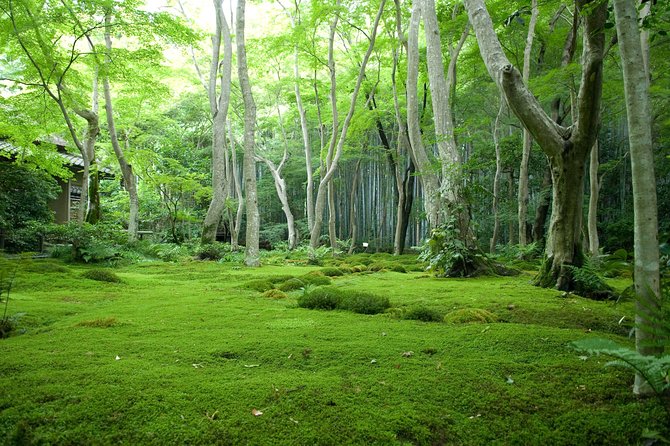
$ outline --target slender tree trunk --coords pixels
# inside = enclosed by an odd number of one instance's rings
[[[518,194],[518,236],[519,244],[523,246],[527,244],[527,221],[529,193],[529,177],[528,170],[532,144],[532,138],[528,130],[524,127],[523,134],[523,143],[522,160],[520,166]],[[524,54],[524,61],[522,77],[524,82],[527,84],[530,78],[530,66],[531,54],[538,14],[538,9],[537,0],[532,0],[531,9],[531,15]]]
[[[139,203],[137,189],[136,180],[132,167],[127,161],[123,151],[120,146],[114,120],[111,93],[108,72],[103,77],[103,87],[105,99],[105,106],[108,128],[113,149],[118,160],[123,177],[124,186],[129,194],[130,208],[128,226],[128,238],[130,242],[137,240],[139,209]],[[111,54],[112,46],[110,30],[111,24],[111,12],[108,12],[105,17],[105,40],[107,53],[105,59],[106,66],[111,65]],[[125,138],[125,144],[128,145],[128,136],[126,133]]]
[[[659,318],[662,318],[659,273],[658,224],[656,186],[654,171],[654,158],[651,126],[652,118],[649,97],[649,80],[648,65],[643,64],[640,68],[640,60],[645,61],[646,39],[639,29],[636,4],[630,0],[613,0],[618,40],[622,63],[628,127],[633,189],[634,223],[634,246],[635,269],[634,279],[636,295],[636,347],[638,352],[644,355],[659,355],[664,350],[655,337]],[[637,374],[633,390],[635,394],[646,395],[652,394],[653,390],[641,375]]]
[[[590,157],[589,176],[590,189],[588,211],[588,230],[589,250],[590,256],[597,256],[599,251],[599,239],[597,225],[597,215],[600,184],[598,176],[599,160],[598,162],[599,153],[599,147],[597,139],[591,151]]]
[[[260,266],[259,241],[259,228],[260,224],[259,217],[256,181],[255,143],[256,107],[252,94],[248,73],[246,54],[244,30],[245,26],[245,0],[238,0],[236,23],[236,36],[238,67],[238,75],[244,102],[244,176],[247,214],[245,261],[247,266]]]
[[[536,280],[536,284],[547,287],[552,286],[568,291],[574,289],[574,280],[570,266],[580,267],[583,263],[581,244],[581,228],[583,184],[586,159],[597,135],[602,84],[604,37],[603,29],[606,21],[607,4],[603,3],[595,4],[585,16],[585,27],[583,36],[582,75],[580,89],[575,105],[577,110],[575,122],[570,128],[560,126],[545,113],[541,105],[525,85],[518,70],[509,62],[498,40],[483,0],[465,0],[465,5],[476,33],[483,59],[491,76],[505,95],[510,107],[550,159],[553,183],[553,204],[549,238],[546,248],[546,261]],[[588,0],[577,0],[577,15]]]
[[[332,250],[332,254],[335,255],[337,247],[336,219],[335,186],[334,181],[331,180],[328,184],[328,231],[330,243]]]
[[[356,107],[356,102],[365,73],[365,68],[374,47],[379,23],[386,0],[382,0],[373,25],[369,45],[360,67],[357,79],[352,95],[349,109],[338,138],[336,122],[337,116],[336,100],[335,68],[333,54],[334,37],[339,16],[336,17],[331,25],[331,32],[329,42],[329,67],[331,74],[331,104],[333,108],[333,133],[326,164],[327,170],[323,173],[318,189],[315,207],[315,219],[310,240],[310,248],[314,251],[318,245],[326,200],[327,187],[337,169],[350,123]]]
[[[214,0],[214,7],[216,19],[216,30],[212,38],[212,57],[209,77],[208,94],[212,119],[212,198],[206,215],[203,224],[201,243],[214,243],[219,225],[222,218],[228,193],[226,189],[226,164],[225,160],[226,144],[226,123],[229,104],[232,72],[232,41],[229,26],[223,11],[222,0]],[[217,79],[220,72],[221,80],[220,94],[217,93]],[[223,60],[220,62],[220,47],[223,42]]]
[[[235,194],[237,201],[237,208],[234,219],[231,217],[231,249],[235,251],[239,250],[239,235],[241,228],[242,217],[243,217],[245,206],[245,202],[243,198],[241,179],[238,173],[238,167],[235,141],[233,137],[231,124],[228,123],[229,142],[231,150],[231,167],[230,171],[233,177]]]
[[[351,186],[349,201],[350,205],[349,217],[350,219],[350,237],[351,243],[348,253],[350,256],[354,252],[356,245],[358,234],[358,224],[357,199],[358,187],[360,172],[361,158],[359,158],[356,163],[354,174]]]
[[[500,217],[499,213],[500,191],[500,185],[503,166],[502,165],[502,160],[500,146],[498,138],[498,134],[500,121],[505,105],[504,98],[501,94],[499,110],[494,123],[493,132],[493,137],[496,159],[496,168],[493,185],[493,200],[492,211],[494,219],[494,226],[489,248],[489,253],[495,253],[495,252],[500,230]]]
[[[408,133],[413,161],[419,173],[424,193],[424,207],[429,223],[429,230],[436,228],[440,222],[439,180],[432,167],[432,163],[425,149],[421,136],[418,103],[418,93],[419,41],[419,29],[422,12],[420,0],[413,3],[408,34],[407,67],[407,113]]]

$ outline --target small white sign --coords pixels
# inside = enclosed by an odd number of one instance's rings
[[[370,245],[366,242],[363,242],[362,245],[365,249],[366,248]]]

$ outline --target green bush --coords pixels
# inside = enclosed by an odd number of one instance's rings
[[[220,260],[226,256],[230,251],[230,246],[231,245],[217,242],[201,245],[197,249],[196,247],[195,255],[198,259],[203,260],[212,260],[216,261]]]
[[[422,306],[410,308],[403,316],[403,318],[409,320],[417,320],[425,322],[442,322],[444,317],[442,313],[441,313],[436,310],[428,308]]]
[[[444,317],[444,321],[451,324],[474,323],[490,323],[495,322],[499,319],[495,314],[483,309],[470,308],[466,308],[453,311],[449,313]]]
[[[329,285],[332,283],[332,280],[319,271],[313,271],[306,274],[300,277],[300,278],[304,283],[316,286]]]
[[[337,308],[342,297],[341,291],[339,289],[332,287],[319,287],[310,292],[307,292],[301,295],[298,299],[298,306],[303,308],[314,309],[333,310]]]
[[[362,314],[375,314],[382,313],[391,306],[388,298],[370,293],[352,290],[340,290],[340,300],[338,308],[343,309]]]
[[[320,270],[320,272],[324,275],[330,277],[342,276],[344,274],[339,268],[333,267],[325,267]]]
[[[297,278],[291,278],[278,285],[278,289],[284,292],[287,292],[300,289],[304,287],[305,286],[305,282]]]
[[[266,279],[257,279],[246,282],[244,285],[244,288],[249,289],[260,292],[264,292],[275,288],[274,284],[270,281]]]
[[[264,297],[275,299],[283,299],[288,297],[286,293],[280,290],[276,289],[272,289],[265,291],[263,294]]]
[[[70,245],[71,255],[62,257],[69,260],[91,263],[110,261],[119,259],[123,244],[127,244],[127,232],[120,227],[113,225],[99,223],[95,225],[87,223],[80,225],[76,221],[61,225],[51,224],[45,230],[45,240],[51,244]],[[64,255],[61,250],[59,254]]]
[[[89,279],[97,281],[113,283],[119,283],[123,281],[113,272],[105,269],[92,269],[82,273],[82,276]]]

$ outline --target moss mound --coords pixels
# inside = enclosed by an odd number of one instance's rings
[[[244,288],[249,289],[260,292],[264,292],[271,289],[275,288],[274,284],[270,280],[264,279],[256,279],[247,282],[244,284]]]
[[[318,271],[313,271],[306,274],[300,277],[300,278],[304,283],[316,286],[329,285],[333,282],[329,277],[326,277],[322,272]]]
[[[283,299],[288,297],[286,293],[278,289],[271,289],[264,292],[262,296],[273,299]]]
[[[495,314],[483,309],[470,308],[466,308],[453,311],[447,314],[444,318],[444,322],[452,324],[477,323],[491,323],[495,322],[499,319]]]
[[[331,277],[335,277],[344,275],[343,271],[340,269],[336,267],[325,267],[320,270],[320,271],[324,276]]]
[[[284,292],[287,292],[297,290],[302,288],[305,286],[305,282],[297,278],[291,278],[282,283],[278,285],[278,289]]]
[[[298,298],[298,306],[304,308],[313,309],[334,310],[340,303],[342,296],[339,289],[332,287],[319,287],[308,293],[305,293]]]
[[[82,273],[82,277],[97,281],[103,282],[114,283],[120,283],[122,282],[121,278],[117,276],[114,272],[104,269],[93,269]]]
[[[375,314],[382,313],[391,306],[389,300],[386,296],[381,296],[371,293],[352,290],[341,290],[341,298],[338,308],[347,310],[361,314]]]
[[[422,306],[410,308],[403,316],[403,319],[412,320],[417,320],[425,322],[442,322],[444,318],[443,314],[436,310],[428,308]]]

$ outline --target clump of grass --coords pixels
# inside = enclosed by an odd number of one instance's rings
[[[325,267],[320,270],[320,271],[324,276],[331,277],[341,276],[345,274],[338,268],[336,267]]]
[[[436,310],[421,306],[417,306],[409,309],[403,316],[404,319],[411,320],[417,320],[425,322],[442,322],[444,318],[443,314]]]
[[[278,285],[278,289],[284,292],[288,292],[300,289],[305,286],[305,282],[297,278],[291,278]]]
[[[306,274],[300,277],[300,278],[304,283],[316,286],[329,285],[332,283],[332,280],[319,271],[313,271]]]
[[[264,292],[262,296],[273,299],[283,299],[288,297],[286,293],[278,289],[271,289]]]
[[[264,292],[272,289],[276,287],[270,280],[264,279],[257,279],[246,282],[244,285],[244,288],[249,289],[260,292]]]
[[[100,318],[91,320],[81,321],[74,326],[79,327],[104,328],[109,328],[118,325],[118,320],[114,317],[109,317],[105,318]]]
[[[499,319],[495,314],[483,309],[471,308],[465,308],[450,312],[444,317],[444,321],[452,324],[475,323],[490,323],[495,322]]]
[[[332,287],[320,287],[303,294],[298,298],[298,306],[304,308],[313,309],[334,310],[340,303],[342,296],[341,292],[339,289]]]
[[[267,281],[268,280],[274,284],[285,282],[294,278],[295,277],[293,275],[283,274],[280,275],[275,275],[267,277]]]
[[[92,269],[82,273],[82,277],[97,281],[103,282],[114,283],[120,283],[122,282],[121,278],[117,276],[114,272],[104,269]]]
[[[356,273],[367,271],[367,266],[362,264],[360,264],[352,267],[352,271]]]
[[[362,314],[375,314],[382,313],[391,306],[389,300],[386,296],[380,296],[375,294],[353,290],[340,290],[341,298],[338,307],[339,308]]]
[[[347,264],[343,264],[339,266],[338,267],[340,271],[342,271],[343,274],[352,274],[353,272],[353,271],[352,267]]]
[[[368,270],[371,271],[377,272],[385,270],[391,269],[391,267],[389,263],[385,262],[374,262],[368,266]]]

